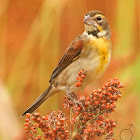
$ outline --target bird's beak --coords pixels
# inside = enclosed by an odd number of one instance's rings
[[[85,18],[83,22],[87,25],[95,26],[96,24],[94,20],[88,15],[89,16],[85,16]]]

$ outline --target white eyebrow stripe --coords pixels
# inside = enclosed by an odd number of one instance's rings
[[[105,18],[105,16],[101,14],[98,14],[94,16],[96,17],[101,16],[101,18]]]

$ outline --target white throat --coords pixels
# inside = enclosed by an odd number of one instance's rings
[[[106,36],[107,34],[106,30],[103,31],[97,33],[98,38],[99,37]]]

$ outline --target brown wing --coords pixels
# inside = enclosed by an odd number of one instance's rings
[[[51,82],[58,74],[59,76],[59,73],[67,67],[67,66],[78,58],[82,50],[84,45],[83,44],[83,39],[82,41],[81,36],[80,36],[76,38],[70,45],[66,50],[63,57],[62,57],[60,61],[54,70],[52,74],[51,78],[49,82]]]

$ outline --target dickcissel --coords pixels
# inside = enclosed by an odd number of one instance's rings
[[[111,42],[110,38],[111,36],[111,32],[110,27],[107,20],[105,16],[102,12],[98,11],[91,11],[86,14],[83,23],[84,21],[85,28],[84,32],[75,39],[68,47],[65,52],[63,56],[54,70],[49,81],[50,85],[35,101],[22,115],[22,116],[26,114],[27,113],[31,113],[35,111],[46,99],[56,93],[63,91],[71,98],[72,98],[72,93],[75,93],[82,88],[76,87],[75,84],[77,82],[76,77],[77,77],[77,73],[82,69],[86,72],[86,76],[83,83],[83,88],[84,88],[92,82],[99,78],[104,72],[108,66],[111,58]]]

